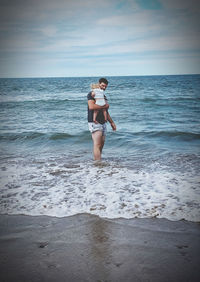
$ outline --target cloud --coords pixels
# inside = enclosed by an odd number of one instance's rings
[[[77,72],[85,74],[85,67],[97,63],[99,67],[104,64],[109,72],[116,72],[113,63],[117,61],[122,64],[127,60],[134,65],[134,61],[141,61],[141,66],[144,66],[142,62],[154,59],[166,62],[167,57],[179,60],[185,56],[192,58],[197,58],[200,52],[199,37],[199,10],[194,8],[194,4],[199,9],[199,3],[194,0],[190,2],[185,0],[181,1],[177,0],[172,1],[156,0],[145,1],[141,0],[104,0],[100,1],[92,0],[62,0],[40,0],[32,1],[14,0],[12,1],[0,1],[0,38],[1,42],[0,51],[0,75],[6,72],[9,77],[13,61],[22,74],[22,61],[26,61],[29,66],[29,73],[37,75],[37,68],[44,71],[44,76],[55,71],[55,75],[64,71],[69,72],[69,66],[74,70],[76,65]],[[24,64],[24,70],[28,73],[27,69]],[[163,70],[167,69],[163,64]]]
[[[57,28],[54,26],[46,26],[44,27],[39,29],[39,31],[41,31],[44,35],[48,37],[52,37],[56,35],[57,31]]]
[[[200,6],[200,4],[199,0],[189,0],[191,1],[185,0],[160,0],[160,2],[165,9],[178,10],[176,9],[180,10],[195,11],[199,10]]]
[[[158,10],[162,8],[161,2],[158,0],[136,0],[136,1],[141,8],[153,10]]]

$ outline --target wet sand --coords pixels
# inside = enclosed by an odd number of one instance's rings
[[[69,217],[61,218],[42,216],[35,217],[19,215],[0,215],[0,253],[1,281],[7,282],[14,281],[58,281],[100,281],[124,281],[173,282],[195,282],[200,281],[200,224],[183,221],[174,222],[163,219],[102,219],[96,216],[87,214],[82,214]]]

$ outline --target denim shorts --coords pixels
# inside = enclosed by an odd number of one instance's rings
[[[102,124],[98,123],[97,124],[93,122],[88,122],[89,129],[91,133],[93,133],[97,131],[102,131],[102,135],[105,136],[107,131],[106,124],[107,123]]]

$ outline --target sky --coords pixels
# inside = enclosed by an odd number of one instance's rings
[[[200,0],[194,0],[84,0],[0,0],[0,77],[52,77],[107,76],[149,75],[200,74]]]

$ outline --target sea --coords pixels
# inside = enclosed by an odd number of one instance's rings
[[[109,106],[109,112],[117,127],[117,131],[113,131],[108,122],[107,127],[107,135],[101,161],[96,163],[93,159],[91,134],[88,129],[87,116],[87,95],[90,90],[90,84],[98,82],[99,77],[23,78],[0,78],[0,214],[22,214],[34,216],[43,215],[59,217],[64,217],[82,213],[94,214],[104,218],[165,218],[171,220],[186,220],[196,222],[200,222],[200,75],[171,75],[169,76],[133,76],[107,77],[109,84],[106,91]]]

